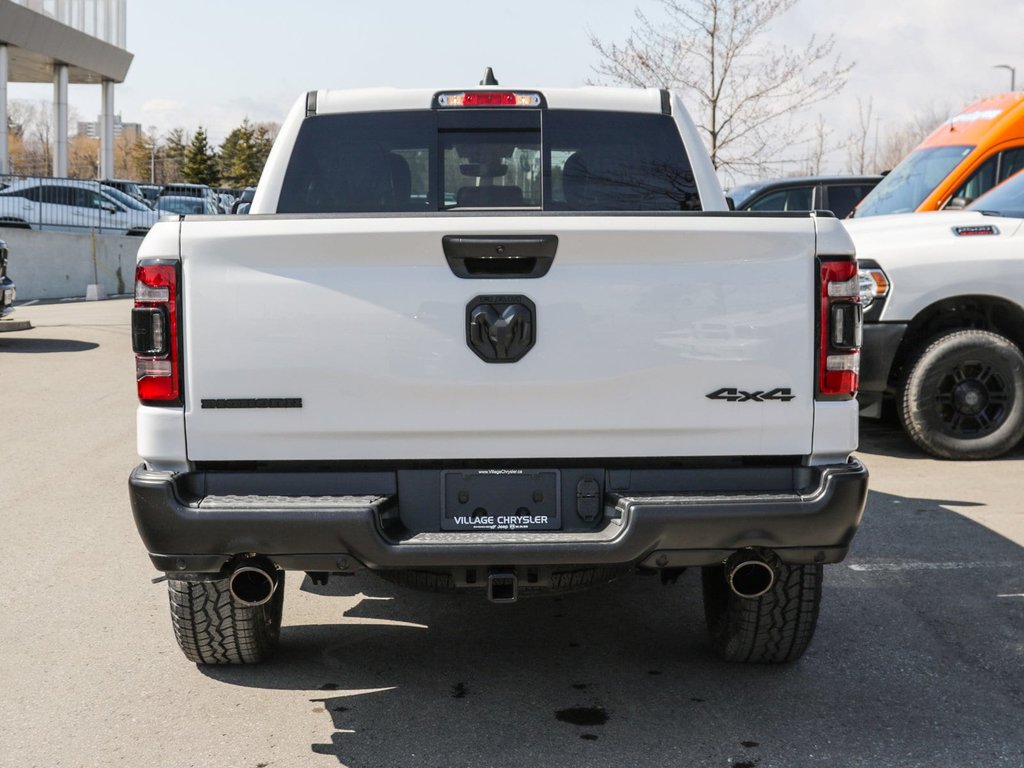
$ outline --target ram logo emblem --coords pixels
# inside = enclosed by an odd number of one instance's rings
[[[536,337],[536,312],[534,303],[523,296],[477,296],[467,306],[467,344],[482,360],[492,363],[512,363],[521,359],[534,345]]]

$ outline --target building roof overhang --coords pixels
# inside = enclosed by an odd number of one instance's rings
[[[97,84],[105,80],[123,83],[134,55],[123,49],[68,26],[50,17],[30,10],[10,0],[0,0],[0,42],[8,45],[9,72],[8,82],[52,83],[54,66],[63,63],[69,66],[69,82]]]

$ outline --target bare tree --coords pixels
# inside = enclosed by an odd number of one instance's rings
[[[33,101],[16,99],[9,102],[9,122],[12,135],[18,139],[17,148],[11,147],[12,169],[16,174],[43,175],[50,173],[52,151],[52,110],[46,101]]]
[[[9,121],[11,134],[19,140],[17,151],[11,151],[12,168],[16,173],[32,175],[48,175],[51,171],[55,131],[52,104],[46,101],[12,100],[9,104]],[[68,124],[73,126],[78,120],[78,111],[71,107],[68,111]]]
[[[632,86],[673,88],[686,92],[695,104],[694,119],[703,132],[715,167],[729,172],[758,173],[778,163],[803,134],[803,126],[794,120],[795,113],[840,91],[853,65],[833,56],[834,36],[821,41],[813,36],[803,48],[794,51],[766,40],[771,22],[795,5],[799,0],[658,0],[668,17],[664,21],[651,19],[637,8],[637,24],[623,44],[607,43],[591,34],[591,43],[601,59],[594,69],[603,78]]]
[[[847,144],[847,154],[848,158],[847,167],[849,172],[862,175],[869,172],[869,168],[874,169],[878,149],[877,144],[877,135],[872,139],[871,135],[873,108],[873,98],[869,97],[866,104],[858,97],[858,120],[856,130],[851,134]]]
[[[901,161],[926,137],[942,124],[951,113],[949,107],[931,105],[903,123],[886,129],[883,138],[878,142],[877,155],[874,170],[878,172],[892,169]]]
[[[828,128],[823,116],[819,114],[813,129],[814,133],[809,145],[806,167],[806,174],[815,176],[821,174],[824,160],[830,149],[828,142],[833,130]]]
[[[37,102],[33,116],[31,137],[39,148],[42,163],[43,173],[50,174],[53,164],[53,143],[54,125],[52,108],[45,102]]]
[[[74,136],[69,139],[68,172],[68,177],[82,179],[94,179],[98,177],[99,163],[99,140],[85,136]]]
[[[16,136],[25,137],[33,118],[35,106],[33,102],[21,99],[11,99],[8,103],[8,120],[10,133]]]
[[[275,141],[279,133],[281,127],[280,123],[273,121],[264,121],[255,123],[254,126],[256,129],[264,132],[266,136],[271,142]]]

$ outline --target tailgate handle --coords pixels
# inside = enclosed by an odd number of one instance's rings
[[[442,238],[443,249],[449,266],[455,275],[464,279],[538,278],[544,276],[551,267],[557,249],[558,239],[555,235],[464,236],[460,235],[447,235]]]

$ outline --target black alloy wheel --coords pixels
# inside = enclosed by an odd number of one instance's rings
[[[969,439],[975,439],[990,434],[998,429],[1005,421],[1014,397],[1012,379],[985,360],[965,358],[957,363],[940,381],[935,398],[935,408],[947,435]]]
[[[964,330],[951,332],[934,339],[910,362],[898,401],[901,421],[908,436],[920,447],[934,456],[948,459],[971,460],[995,458],[1013,449],[1024,437],[1024,356],[1019,348],[1007,338],[989,331]]]

